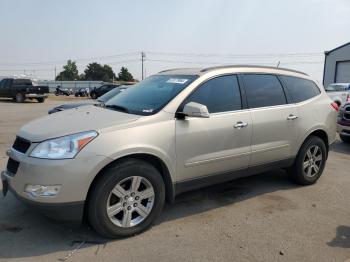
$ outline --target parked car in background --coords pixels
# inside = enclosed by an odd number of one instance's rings
[[[62,111],[69,109],[77,108],[82,106],[93,105],[103,105],[110,99],[116,95],[117,95],[125,90],[129,86],[118,86],[100,97],[96,100],[88,100],[80,102],[74,103],[69,103],[57,106],[52,109],[48,111],[48,114],[56,113]]]
[[[113,84],[107,84],[103,85],[90,91],[90,96],[92,99],[96,99],[101,96],[108,92],[114,88],[115,88],[121,85]]]
[[[327,93],[333,101],[337,103],[339,107],[340,106],[343,105],[348,102],[350,102],[350,83],[335,83],[327,86],[325,89]]]
[[[87,88],[80,88],[80,89],[76,91],[74,95],[76,96],[74,97],[85,97],[89,96],[89,92],[88,92]]]
[[[32,99],[30,100],[36,99],[39,103],[43,103],[49,92],[48,86],[37,86],[33,85],[32,79],[18,78],[5,78],[0,81],[0,97],[11,98],[16,102],[21,103],[25,101],[25,99]]]
[[[9,158],[6,170],[2,172],[4,196],[10,190],[19,199],[38,209],[57,220],[81,220],[84,213],[95,231],[108,238],[131,236],[148,229],[160,214],[166,201],[173,202],[177,195],[189,190],[285,167],[291,180],[300,185],[310,185],[316,183],[322,174],[327,160],[329,145],[335,140],[336,132],[337,105],[328,97],[323,88],[304,73],[280,68],[252,66],[226,66],[201,69],[180,69],[163,71],[147,78],[135,86],[108,100],[104,107],[90,106],[82,107],[72,112],[64,112],[40,118],[22,127],[17,134],[16,140],[8,153]]]
[[[337,125],[337,130],[342,141],[347,142],[345,143],[350,143],[350,103],[348,103],[341,107],[339,111]]]
[[[70,90],[66,88],[61,88],[59,85],[56,89],[54,94],[57,96],[62,95],[69,96],[71,95],[71,91]]]

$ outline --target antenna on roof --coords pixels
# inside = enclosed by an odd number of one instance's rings
[[[279,60],[278,63],[276,67],[279,68],[280,62]]]

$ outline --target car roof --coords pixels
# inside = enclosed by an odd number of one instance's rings
[[[262,74],[265,70],[269,72],[270,74],[271,70],[274,70],[276,74],[277,73],[283,74],[294,73],[300,74],[304,76],[308,76],[308,75],[302,72],[290,69],[274,67],[265,66],[253,65],[229,65],[225,66],[220,66],[204,68],[180,68],[165,70],[158,73],[158,75],[166,75],[170,74],[177,75],[197,75],[199,76],[209,72],[216,71],[224,69],[237,69],[235,70],[244,69],[251,69],[254,71],[262,72]]]

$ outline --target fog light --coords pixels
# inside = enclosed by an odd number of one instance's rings
[[[37,185],[33,185],[27,184],[25,188],[25,192],[29,194],[32,197],[51,197],[56,196],[59,192],[60,191],[60,187],[59,185],[51,186]]]

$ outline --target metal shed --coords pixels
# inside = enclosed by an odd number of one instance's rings
[[[324,72],[323,77],[323,86],[327,86],[332,83],[350,83],[350,42],[329,51],[325,52]]]

